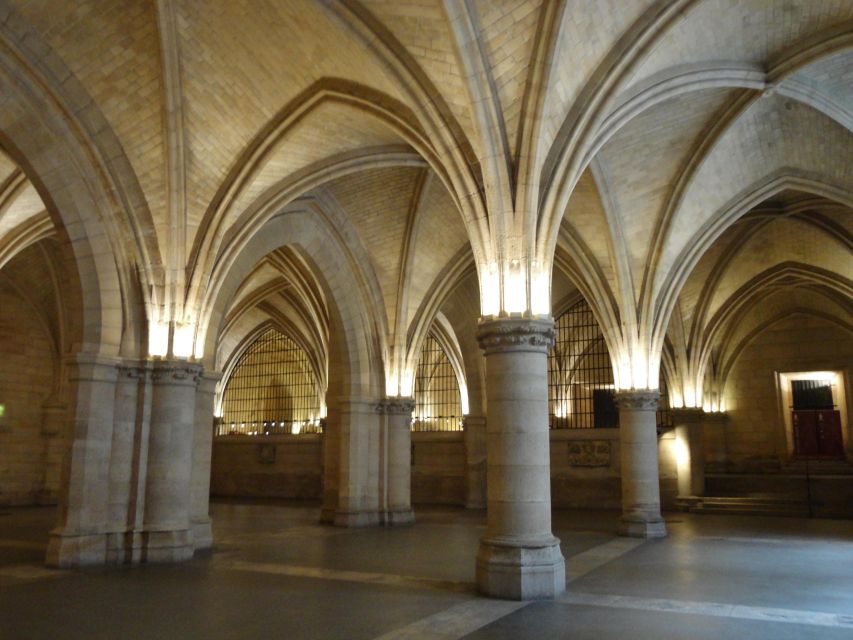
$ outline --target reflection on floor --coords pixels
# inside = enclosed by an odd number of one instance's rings
[[[672,514],[669,519],[670,538],[646,542],[615,537],[617,513],[561,510],[554,513],[554,528],[567,559],[568,592],[556,602],[524,603],[479,599],[473,589],[473,560],[485,523],[484,514],[454,509],[420,508],[416,526],[394,529],[346,530],[316,525],[316,504],[236,501],[213,504],[216,548],[184,564],[65,572],[46,569],[40,563],[56,510],[49,508],[0,508],[0,638],[365,638],[621,638],[853,638],[853,521],[842,521]]]

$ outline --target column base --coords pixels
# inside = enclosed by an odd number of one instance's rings
[[[144,542],[142,532],[128,531],[120,531],[107,533],[106,543],[107,547],[106,552],[106,562],[109,564],[139,564],[142,560]]]
[[[692,496],[678,496],[675,501],[676,507],[681,511],[687,512],[702,504],[703,498],[700,496]]]
[[[345,512],[336,510],[333,522],[334,526],[352,528],[378,526],[380,522],[379,512],[373,511]]]
[[[618,530],[619,535],[628,537],[641,538],[662,538],[667,536],[666,524],[662,518],[645,518],[623,517]]]
[[[194,551],[192,532],[188,529],[182,530],[158,531],[147,531],[143,533],[143,561],[151,563],[169,563],[186,561],[192,558]]]
[[[527,541],[520,541],[505,539],[482,539],[477,556],[476,567],[476,578],[478,590],[484,595],[495,598],[519,600],[553,599],[565,591],[565,561],[561,553],[559,540],[553,536],[545,540]]]
[[[193,521],[191,525],[193,544],[195,549],[210,549],[213,545],[212,523],[209,517],[208,519]]]
[[[399,526],[413,524],[415,521],[415,515],[413,510],[409,508],[410,509],[390,510],[384,514],[384,524],[387,526]]]
[[[107,536],[103,533],[77,535],[55,531],[50,533],[45,562],[47,566],[58,568],[71,568],[102,565],[106,562]]]

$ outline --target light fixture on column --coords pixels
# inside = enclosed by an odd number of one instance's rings
[[[500,312],[500,278],[497,262],[493,261],[481,267],[480,271],[481,289],[481,312],[484,317],[493,316],[498,316]]]
[[[189,358],[193,355],[194,351],[195,325],[188,323],[176,324],[173,336],[172,352],[175,357],[185,359]]]
[[[156,321],[150,324],[149,331],[149,355],[153,357],[164,357],[168,354],[169,332],[169,324]]]
[[[526,268],[523,262],[518,259],[511,259],[505,266],[503,301],[503,309],[509,313],[523,313],[527,308]]]

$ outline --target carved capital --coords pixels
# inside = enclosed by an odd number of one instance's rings
[[[151,373],[151,365],[147,362],[127,362],[117,365],[118,380],[142,380]]]
[[[723,412],[704,412],[704,424],[725,424],[728,420],[728,414]]]
[[[614,395],[614,399],[617,406],[620,410],[639,411],[657,411],[660,395],[659,391],[655,390],[625,390],[623,391],[617,391]]]
[[[202,375],[202,369],[201,365],[188,362],[167,360],[155,361],[152,371],[152,379],[155,384],[172,384],[197,385]]]
[[[540,351],[544,353],[554,344],[555,337],[554,322],[549,319],[517,318],[501,318],[492,320],[481,320],[478,329],[477,339],[481,347],[487,355],[503,351]]]
[[[387,397],[379,401],[376,405],[376,412],[384,414],[393,414],[410,416],[415,408],[416,404],[414,399],[410,397]]]
[[[676,425],[697,424],[703,422],[705,415],[704,409],[699,408],[686,407],[682,408],[670,409],[670,415],[672,419],[672,423]]]

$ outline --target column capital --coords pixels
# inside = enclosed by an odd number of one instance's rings
[[[707,423],[722,424],[728,421],[729,417],[727,413],[723,412],[715,411],[709,412],[704,412],[704,422]]]
[[[382,398],[376,405],[376,409],[377,413],[391,414],[410,415],[414,411],[416,404],[415,400],[411,397],[397,396]]]
[[[164,359],[152,361],[152,379],[155,384],[178,384],[190,386],[196,386],[201,378],[203,369],[201,365],[196,363],[179,360]]]
[[[614,395],[614,399],[617,406],[620,410],[628,410],[653,411],[657,410],[660,394],[658,390],[643,389],[637,390],[617,390]]]
[[[671,409],[670,414],[673,424],[677,425],[682,424],[694,424],[701,423],[705,418],[705,413],[702,408],[694,407],[681,407]]]
[[[116,364],[119,379],[134,380],[143,379],[151,374],[152,368],[151,361],[145,360],[140,361],[126,360]]]
[[[478,326],[477,338],[480,346],[486,354],[508,351],[540,351],[544,353],[554,344],[555,336],[554,323],[552,319],[526,318],[509,318],[481,319]]]
[[[484,426],[487,420],[486,416],[482,415],[472,414],[465,414],[463,417],[463,427],[467,428],[469,426],[475,427],[478,426]]]
[[[70,380],[114,383],[117,375],[117,366],[122,362],[119,358],[86,352],[79,352],[69,359],[68,364],[71,365],[69,377]]]

